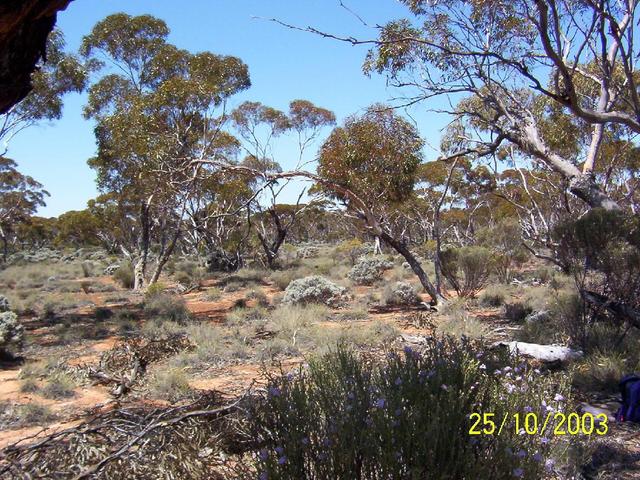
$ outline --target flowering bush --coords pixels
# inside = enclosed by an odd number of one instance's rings
[[[422,352],[406,348],[404,354],[390,354],[386,360],[371,363],[343,347],[324,357],[310,361],[307,369],[300,369],[298,374],[272,376],[263,400],[255,405],[251,414],[251,432],[257,440],[256,461],[260,479],[304,478],[309,479],[347,478],[385,479],[394,478],[443,478],[540,479],[554,466],[550,457],[551,442],[546,436],[518,434],[511,421],[499,435],[470,435],[470,413],[493,413],[498,425],[505,414],[533,411],[543,414],[568,407],[566,382],[554,374],[541,374],[504,356],[485,357],[474,343],[447,338],[443,340],[431,339]],[[497,371],[494,365],[508,365]]]
[[[348,276],[353,282],[359,285],[370,285],[381,279],[384,271],[393,268],[393,263],[381,258],[369,257],[363,257],[358,260],[349,273]]]
[[[414,288],[410,283],[404,282],[398,282],[391,285],[387,285],[383,291],[382,296],[382,300],[385,305],[393,305],[397,306],[418,304],[420,300]]]
[[[23,327],[18,323],[16,314],[10,311],[5,311],[0,314],[0,355],[4,355],[10,349],[14,347],[18,347],[22,344],[24,337]]]
[[[345,288],[336,285],[324,277],[318,276],[311,276],[292,281],[287,287],[282,302],[288,304],[298,304],[319,303],[334,307],[338,307],[344,304],[348,300],[348,296]]]

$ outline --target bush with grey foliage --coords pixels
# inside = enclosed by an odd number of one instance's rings
[[[355,283],[359,285],[371,285],[381,279],[385,270],[393,269],[393,263],[382,258],[368,257],[362,257],[357,262],[347,276]]]
[[[0,313],[0,354],[4,354],[13,349],[20,347],[24,339],[24,333],[22,325],[19,324],[16,314],[10,311],[7,311]]]
[[[348,301],[348,295],[346,289],[335,284],[323,277],[319,276],[311,276],[295,280],[290,283],[286,289],[282,302],[286,304],[299,304],[318,303],[327,305],[331,307],[337,307],[341,306]]]

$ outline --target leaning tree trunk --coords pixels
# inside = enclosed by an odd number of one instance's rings
[[[179,227],[172,238],[170,243],[167,247],[161,254],[158,259],[157,265],[153,273],[149,284],[152,285],[158,282],[163,269],[166,264],[173,253],[178,240],[181,234],[181,230]]]
[[[428,276],[416,258],[408,248],[405,242],[397,240],[387,233],[381,231],[380,238],[404,257],[420,281],[421,284],[430,297],[433,305],[437,305],[442,300],[442,296],[439,295],[436,289],[429,279]]]
[[[610,211],[621,209],[620,205],[609,197],[597,184],[593,175],[584,173],[577,176],[572,177],[569,182],[569,191],[574,195],[582,200],[592,208],[603,208]]]

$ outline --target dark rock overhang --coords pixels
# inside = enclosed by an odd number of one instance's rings
[[[54,28],[58,11],[64,10],[72,0],[1,0],[0,5],[0,114],[4,113],[21,100],[31,91],[31,75],[40,59],[44,58],[47,37]]]

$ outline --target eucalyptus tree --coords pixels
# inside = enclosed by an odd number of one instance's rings
[[[456,106],[439,108],[455,117],[452,126],[458,140],[447,153],[452,157],[463,155],[482,156],[497,154],[512,144],[523,155],[541,162],[561,176],[567,189],[591,208],[619,209],[620,205],[607,193],[595,173],[600,166],[606,169],[612,162],[603,146],[608,135],[640,134],[640,104],[636,70],[638,62],[635,27],[638,21],[638,1],[609,2],[558,0],[453,0],[438,2],[423,0],[402,0],[414,17],[388,23],[382,27],[365,64],[367,71],[386,72],[396,85],[412,88],[410,102],[419,102],[445,96]],[[576,149],[569,154],[559,144],[553,145],[553,129],[544,128],[556,122],[563,115],[575,129],[587,132],[587,138],[573,145]]]
[[[419,166],[423,159],[422,151],[424,143],[414,126],[384,105],[373,105],[361,116],[350,116],[342,126],[335,129],[320,149],[318,175],[324,181],[319,185],[330,197],[342,203],[348,212],[364,222],[365,228],[403,256],[435,304],[440,296],[420,263],[411,251],[406,239],[395,235],[391,229],[388,219],[393,212],[413,195]]]
[[[252,205],[256,215],[248,217],[255,230],[269,268],[275,268],[279,250],[298,217],[310,204],[300,204],[305,190],[301,191],[294,205],[280,205],[279,199],[291,181],[266,180],[268,176],[282,172],[282,167],[275,158],[273,140],[284,135],[294,135],[297,145],[297,155],[295,168],[300,170],[305,159],[305,153],[322,132],[324,128],[335,124],[335,116],[331,111],[317,106],[306,100],[295,100],[289,103],[289,109],[287,113],[257,102],[246,102],[242,104],[231,113],[232,125],[242,141],[242,146],[246,154],[243,164],[261,174],[255,177],[255,188],[265,193],[258,195]]]
[[[97,154],[88,164],[97,171],[99,191],[115,195],[119,201],[136,207],[135,250],[130,252],[134,266],[136,290],[144,287],[150,247],[154,236],[160,247],[156,268],[151,277],[151,282],[155,282],[181,236],[188,201],[195,189],[192,173],[180,167],[194,158],[217,158],[225,155],[226,145],[220,145],[221,126],[226,121],[225,108],[228,98],[250,86],[248,67],[238,58],[205,52],[192,54],[167,42],[169,30],[165,22],[149,15],[132,16],[120,12],[98,22],[82,42],[81,53],[94,64],[101,75],[90,87],[85,116],[96,121]]]
[[[49,35],[46,45],[46,54],[43,61],[31,76],[32,90],[23,100],[9,108],[0,117],[0,152],[7,153],[10,140],[18,133],[28,127],[42,121],[60,119],[62,115],[63,99],[64,95],[71,92],[81,92],[86,87],[87,75],[86,67],[73,55],[64,51],[65,43],[62,33],[56,30]]]
[[[13,160],[0,156],[0,239],[3,244],[3,260],[6,261],[8,253],[8,245],[11,235],[16,233],[18,225],[28,222],[38,208],[45,205],[45,199],[49,194],[42,185],[31,177],[21,174],[16,168],[16,164]]]

